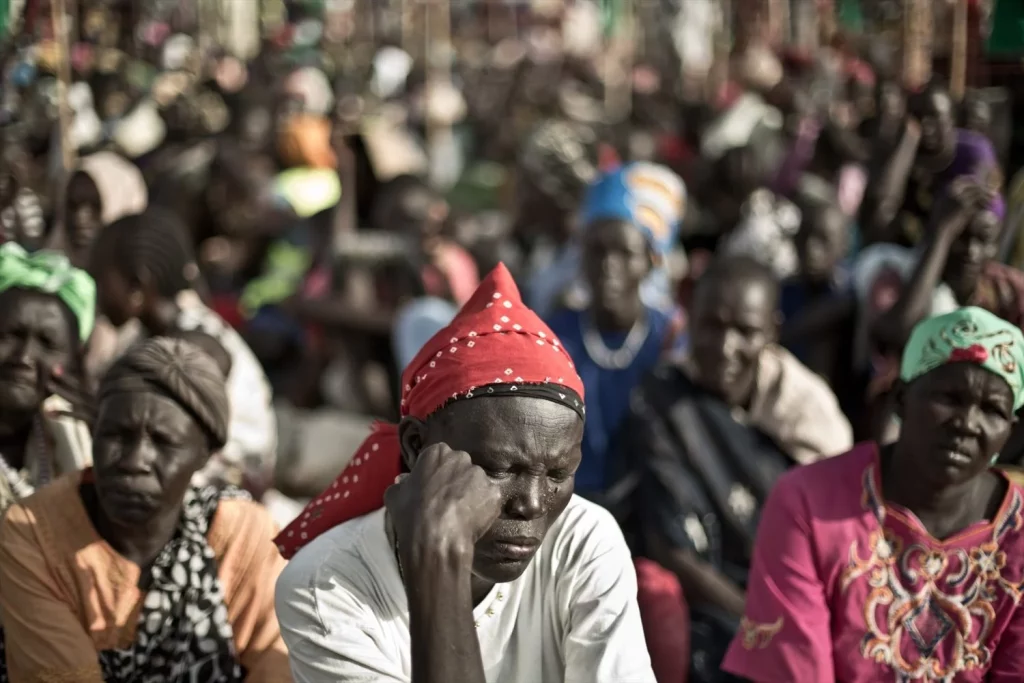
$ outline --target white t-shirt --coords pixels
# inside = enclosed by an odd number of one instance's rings
[[[496,585],[474,611],[487,683],[655,683],[636,601],[637,584],[630,553],[616,523],[607,511],[575,495],[548,535],[524,574],[513,583]],[[409,615],[405,591],[392,549],[386,537],[383,509],[327,531],[296,555],[283,572],[276,587],[276,609],[296,683],[408,683],[411,679]]]

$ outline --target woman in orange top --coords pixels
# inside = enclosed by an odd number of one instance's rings
[[[92,470],[67,475],[10,508],[0,527],[0,614],[2,618],[7,676],[12,683],[41,683],[72,680],[78,683],[127,683],[131,681],[201,681],[213,683],[278,683],[291,681],[286,649],[281,639],[273,604],[273,587],[284,562],[271,541],[275,533],[269,514],[238,490],[193,487],[191,478],[226,441],[229,410],[223,375],[209,355],[187,341],[153,337],[118,359],[99,387]]]

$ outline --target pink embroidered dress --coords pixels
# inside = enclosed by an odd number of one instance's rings
[[[1024,575],[1024,488],[1012,482],[993,521],[978,522],[942,542],[932,537],[912,512],[882,500],[877,446],[868,442],[843,455],[791,471],[780,480],[769,497],[761,518],[741,628],[730,648],[722,668],[757,683],[1007,683],[1024,681],[1024,609],[1021,604]]]

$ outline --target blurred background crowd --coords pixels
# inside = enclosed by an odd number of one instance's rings
[[[44,427],[55,457],[42,456],[27,440],[3,449],[7,505],[60,470],[88,465],[74,406],[87,407],[99,377],[141,337],[178,335],[205,347],[226,373],[231,415],[226,441],[201,476],[245,487],[284,526],[341,471],[375,418],[398,418],[401,370],[474,292],[482,275],[504,261],[530,305],[571,352],[586,387],[588,414],[577,492],[614,510],[638,547],[677,577],[690,602],[706,603],[688,635],[707,662],[692,669],[711,682],[739,617],[758,511],[778,473],[893,433],[891,390],[911,328],[924,318],[970,303],[1024,326],[1024,131],[1013,111],[1024,104],[1024,4],[1016,0],[6,0],[0,7],[0,240],[18,245],[23,271],[41,250],[58,250],[96,283],[79,290],[36,288],[58,294],[89,335],[42,345],[67,371],[40,395],[39,411],[64,427]],[[635,519],[627,453],[655,449],[653,438],[686,461],[685,476],[664,479],[665,519]],[[0,307],[0,365],[11,364],[10,340],[44,309],[44,300]],[[647,386],[642,407],[629,395],[660,362],[678,360],[696,385],[665,376]],[[710,391],[733,411],[675,411],[683,393]],[[724,256],[712,295],[694,288],[710,262]],[[1000,455],[1007,465],[1024,458],[1024,429]],[[0,272],[4,287],[25,287],[24,273]],[[73,300],[95,296],[94,315]],[[769,390],[751,397],[748,379]],[[759,286],[779,295],[751,296]]]

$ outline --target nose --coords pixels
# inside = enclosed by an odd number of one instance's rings
[[[509,500],[506,506],[506,512],[511,518],[526,521],[530,521],[540,518],[546,513],[544,501],[545,497],[545,484],[542,477],[530,475],[523,477],[513,496]]]
[[[151,474],[156,452],[149,440],[144,438],[140,438],[133,441],[124,451],[118,462],[117,470],[124,475],[131,475],[142,476]]]
[[[601,259],[600,263],[601,269],[601,273],[605,276],[611,276],[615,274],[618,269],[617,259],[611,254],[605,254]]]
[[[35,365],[36,352],[35,345],[30,335],[27,335],[18,337],[17,342],[17,346],[13,357],[18,364],[25,367],[31,367]]]
[[[981,433],[981,425],[982,412],[981,407],[975,404],[967,405],[964,410],[958,412],[952,426],[958,431],[965,435],[976,436]]]
[[[736,353],[736,351],[740,345],[741,336],[738,331],[731,329],[727,329],[723,332],[722,339],[722,343],[723,355],[730,356]]]

